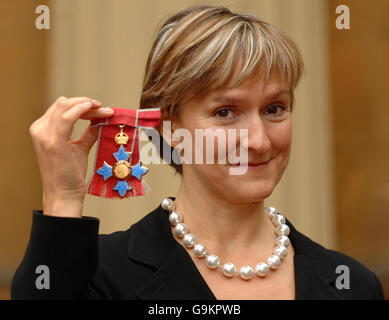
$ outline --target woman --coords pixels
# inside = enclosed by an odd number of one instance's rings
[[[247,14],[236,14],[223,7],[195,6],[177,13],[164,23],[149,55],[140,104],[142,108],[161,108],[163,119],[172,121],[172,133],[181,128],[189,130],[194,138],[194,129],[248,129],[247,140],[237,138],[236,147],[243,145],[247,153],[246,173],[239,175],[230,175],[228,170],[238,164],[172,164],[182,177],[182,184],[176,197],[164,199],[160,206],[126,231],[98,236],[98,219],[82,216],[88,153],[97,138],[97,130],[89,127],[78,140],[72,142],[69,137],[76,120],[110,117],[112,112],[93,99],[60,97],[30,129],[42,176],[43,188],[43,211],[35,211],[30,241],[26,254],[13,279],[12,298],[155,299],[383,299],[382,287],[375,274],[353,259],[335,251],[327,250],[298,232],[290,222],[272,208],[264,209],[264,202],[280,180],[289,160],[292,132],[293,93],[302,72],[302,59],[294,43],[269,24]],[[50,270],[50,290],[37,289],[35,270],[38,265],[47,265]],[[336,271],[339,266],[348,267],[349,278],[340,283]],[[171,148],[178,147],[178,141],[172,141]]]

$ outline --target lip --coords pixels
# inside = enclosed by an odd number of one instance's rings
[[[249,168],[259,168],[266,167],[266,166],[271,160],[271,159],[269,160],[261,163],[257,162],[248,162],[246,165],[245,163],[231,164],[230,166],[234,167],[243,166],[247,166]]]

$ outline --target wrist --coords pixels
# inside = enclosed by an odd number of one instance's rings
[[[44,196],[43,207],[43,214],[46,215],[61,217],[72,217],[81,218],[82,216],[83,201],[76,199],[47,199],[46,200]]]

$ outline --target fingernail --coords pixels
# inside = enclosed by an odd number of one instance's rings
[[[109,113],[114,112],[112,111],[114,110],[109,107],[103,107],[105,108],[100,108],[101,111],[107,113]]]
[[[91,106],[92,104],[92,102],[90,101],[85,101],[83,104],[86,106]]]
[[[92,100],[93,104],[97,105],[101,105],[101,102],[97,100],[93,99]]]

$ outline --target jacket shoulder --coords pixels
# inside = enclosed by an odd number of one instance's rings
[[[296,234],[296,238],[300,247],[299,249],[303,248],[304,253],[315,267],[325,277],[334,281],[334,286],[342,289],[337,292],[344,292],[345,298],[358,299],[384,299],[384,295],[382,285],[375,273],[358,260],[337,250],[327,248],[312,240],[299,232],[295,230]]]
[[[338,261],[339,263],[335,271],[339,276],[348,274],[350,280],[349,287],[353,294],[353,299],[384,299],[383,288],[375,273],[366,266],[359,261],[345,254],[335,250],[329,249],[324,248],[329,256]]]

